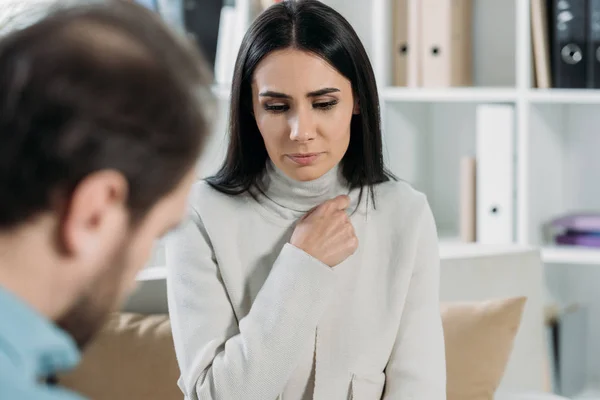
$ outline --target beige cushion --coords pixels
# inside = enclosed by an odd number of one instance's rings
[[[501,381],[513,347],[513,343],[519,327],[526,299],[522,297],[497,299],[482,302],[460,303],[442,303],[441,308],[445,339],[447,370],[447,400],[491,400]]]
[[[70,374],[60,377],[61,384],[95,400],[134,400],[143,399],[182,400],[183,396],[177,385],[179,370],[175,356],[170,324],[167,315],[141,315],[125,313],[114,314],[92,345],[88,348],[79,367]],[[491,400],[502,378],[521,319],[525,298],[512,298],[473,303],[441,303],[446,346],[447,370],[447,400]]]
[[[104,328],[83,355],[82,362],[77,369],[68,375],[59,377],[60,384],[95,400],[140,400],[144,399],[182,400],[184,396],[176,384],[180,374],[175,355],[170,323],[166,315],[155,315],[147,316],[124,313],[113,315]]]

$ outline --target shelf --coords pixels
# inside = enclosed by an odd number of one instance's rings
[[[599,389],[595,387],[597,385],[589,385],[593,387],[590,387],[583,390],[583,391],[572,398],[574,400],[600,400],[600,389]]]
[[[458,87],[450,88],[417,88],[395,87],[385,87],[380,89],[380,94],[383,101],[392,102],[452,102],[475,103],[485,102],[488,103],[509,103],[516,102],[518,95],[517,89],[511,88]],[[211,89],[214,95],[220,100],[228,100],[230,95],[230,87],[222,85],[213,85]],[[600,94],[597,94],[597,101],[600,102]],[[543,93],[548,96],[551,93]]]
[[[524,96],[529,101],[533,103],[550,104],[600,104],[600,89],[533,89],[521,92],[513,88],[456,87],[452,88],[411,88],[390,86],[380,89],[381,98],[388,102],[453,102],[476,103],[484,102],[489,103],[511,103]],[[214,85],[210,88],[218,100],[228,100],[230,95],[230,87],[223,85]]]
[[[535,103],[564,104],[600,104],[600,90],[586,89],[533,89],[528,92],[527,97],[530,102]]]
[[[600,266],[600,249],[594,249],[572,246],[547,246],[542,249],[542,257],[544,262],[548,264],[564,264],[587,265],[596,265]]]
[[[529,250],[531,248],[515,245],[503,245],[499,246],[491,245],[484,245],[476,243],[467,243],[461,242],[459,238],[445,238],[441,237],[439,245],[440,253],[440,259],[470,258],[491,256],[501,254],[507,254]],[[144,269],[137,274],[136,281],[143,282],[163,280],[167,278],[167,268],[164,266],[157,266],[155,267],[149,267]],[[600,252],[597,256],[600,264]]]
[[[439,234],[439,242],[440,246],[448,246],[464,244],[462,240],[459,236],[450,234],[442,230]]]
[[[381,91],[381,96],[383,100],[390,102],[463,102],[476,103],[480,102],[499,103],[515,102],[517,98],[517,90],[513,88],[496,88],[470,87],[440,88],[441,89],[430,88],[384,87]]]
[[[167,274],[167,270],[165,266],[157,266],[151,267],[146,268],[139,272],[136,278],[137,282],[153,281],[162,280],[166,279]]]
[[[441,260],[450,259],[488,257],[500,255],[513,254],[527,252],[537,250],[533,247],[514,244],[498,245],[475,243],[467,243],[456,240],[450,240],[440,239],[439,247]]]

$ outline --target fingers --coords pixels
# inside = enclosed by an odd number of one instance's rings
[[[306,219],[311,215],[319,210],[320,206],[316,206],[312,208],[307,212],[300,218],[300,221],[302,221]]]
[[[346,210],[350,205],[350,200],[349,196],[345,195],[342,195],[338,196],[332,200],[331,200],[336,210]]]
[[[346,212],[338,210],[329,220],[330,221],[327,226],[328,228],[328,235],[339,238],[340,241],[346,241],[356,236],[355,228]]]
[[[358,248],[359,244],[358,238],[356,236],[352,236],[347,242],[349,250],[350,250],[351,254],[354,254]]]
[[[345,195],[340,195],[323,203],[319,206],[319,210],[325,214],[332,214],[340,210],[346,210],[350,204],[350,200],[349,196]]]
[[[331,226],[334,227],[341,227],[347,225],[351,225],[349,216],[346,212],[341,210],[336,210],[332,215]]]
[[[340,195],[321,204],[315,208],[306,213],[301,219],[306,219],[309,215],[313,214],[322,216],[334,214],[338,211],[345,211],[350,205],[350,200],[349,196],[345,195]]]

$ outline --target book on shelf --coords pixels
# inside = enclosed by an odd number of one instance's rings
[[[133,0],[157,12],[168,24],[176,30],[184,33],[198,45],[214,72],[216,85],[227,85],[231,82],[238,51],[247,28],[257,15],[267,7],[283,0]]]
[[[222,4],[218,35],[216,42],[216,52],[214,69],[215,77],[215,83],[218,85],[227,86],[231,83],[235,64],[240,46],[247,29],[258,15],[272,5],[282,2],[287,0],[221,0]]]
[[[198,47],[204,56],[211,68],[215,68],[218,50],[218,37],[221,29],[220,18],[222,6],[224,0],[133,0],[133,1],[146,7],[157,13],[173,30],[189,37]]]
[[[536,88],[589,89],[600,88],[600,0],[531,0],[531,28],[534,80]]]
[[[476,241],[476,202],[477,198],[476,193],[476,176],[477,172],[476,165],[476,156],[462,156],[460,163],[460,176],[459,180],[460,192],[460,197],[459,201],[460,207],[459,213],[460,217],[460,237],[462,242],[471,243]]]
[[[572,213],[563,215],[556,218],[549,222],[546,234],[553,243],[560,245],[565,245],[595,248],[600,248],[600,213],[588,212]]]
[[[473,84],[472,59],[472,30],[473,0],[393,0],[393,38],[392,42],[393,48],[392,64],[394,86],[415,87],[443,87],[470,86]]]
[[[547,89],[551,87],[550,59],[548,27],[548,17],[546,4],[547,0],[531,0],[531,31],[533,55],[534,75],[535,87]]]

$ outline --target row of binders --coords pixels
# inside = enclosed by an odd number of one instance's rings
[[[223,4],[220,14],[218,33],[216,43],[216,51],[214,67],[215,83],[222,85],[227,85],[231,82],[233,75],[233,71],[238,52],[244,35],[250,23],[259,14],[272,5],[285,0],[224,0],[219,2]]]
[[[482,244],[511,244],[515,237],[516,186],[515,141],[515,104],[477,104],[475,108],[476,122],[476,149],[474,155],[465,155],[461,158],[459,185],[460,190],[459,207],[460,222],[459,227],[461,242],[476,242]],[[576,246],[600,249],[600,212],[589,212],[572,212],[556,216],[535,229],[541,229],[546,242],[562,246]]]
[[[600,0],[531,0],[531,27],[535,81],[538,88],[588,88],[595,89],[600,88]]]
[[[393,55],[392,64],[394,86],[417,87],[438,87],[471,86],[473,82],[472,55],[472,30],[473,0],[393,0]]]

